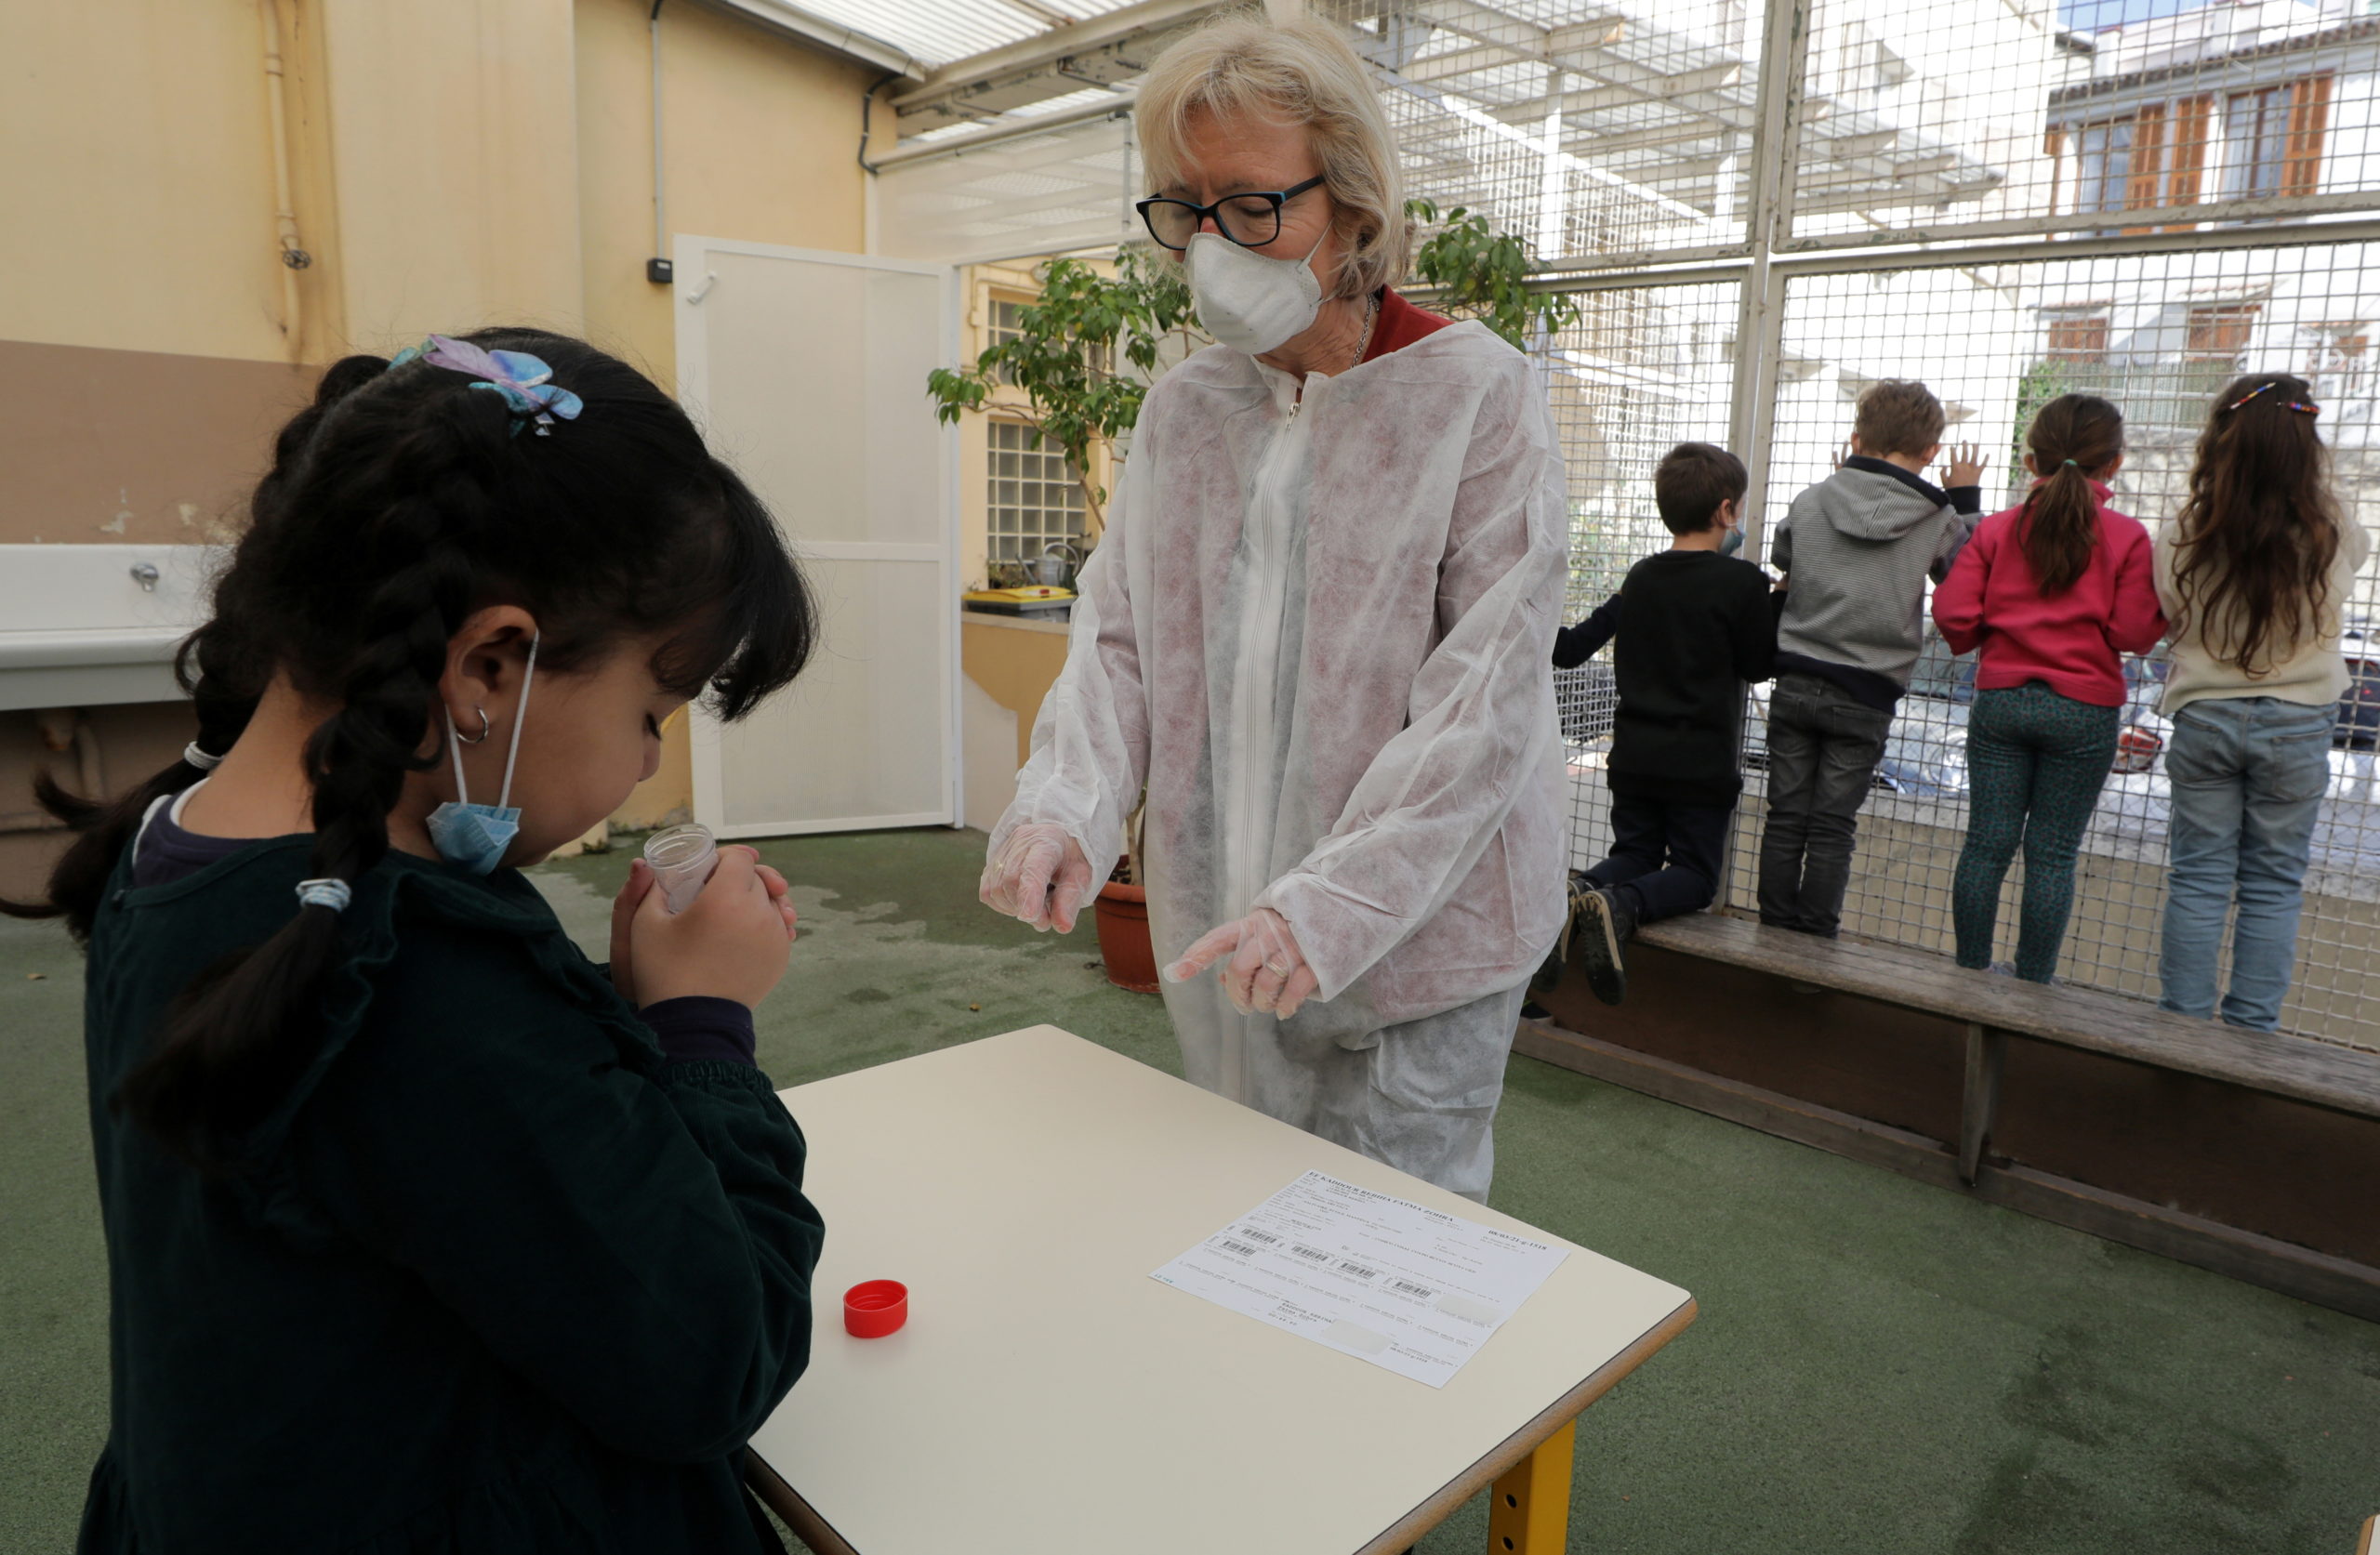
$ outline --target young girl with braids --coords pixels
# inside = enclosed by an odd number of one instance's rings
[[[739,1481],[742,1446],[805,1366],[821,1219],[802,1195],[803,1140],[753,1061],[751,1010],[785,969],[792,922],[783,880],[734,848],[690,908],[672,916],[640,863],[615,907],[609,969],[587,961],[518,870],[606,816],[658,762],[661,720],[698,693],[733,719],[792,679],[811,648],[812,609],[770,516],[671,401],[634,370],[576,340],[529,330],[492,330],[382,359],[344,359],[284,432],[206,623],[181,654],[202,728],[186,758],[112,806],[44,795],[81,833],[34,911],[60,915],[87,945],[86,1042],[97,1163],[111,1267],[112,1426],[84,1513],[83,1551],[711,1552],[780,1548]]]
[[[2069,393],[2043,405],[2029,431],[2026,467],[2036,480],[2021,506],[1986,518],[1933,599],[1934,618],[1953,652],[1980,652],[1966,745],[1970,822],[1953,881],[1953,919],[1959,966],[1979,969],[1990,966],[2001,889],[2019,845],[2026,865],[2014,973],[2031,982],[2052,982],[2071,910],[2076,851],[2116,752],[2125,687],[2120,656],[2153,648],[2165,630],[2151,574],[2151,543],[2144,525],[2111,507],[2109,483],[2123,462],[2122,420],[2115,405],[2096,396]]]
[[[2215,1016],[2217,963],[2227,914],[2236,903],[2228,985],[2219,1009],[2226,1023],[2274,1031],[2293,973],[2302,886],[2320,806],[2327,787],[2334,709],[2350,682],[2340,647],[2343,608],[2371,548],[2365,530],[2341,513],[2332,491],[2309,385],[2294,376],[2265,374],[2239,378],[2217,397],[2199,442],[2185,507],[2158,535],[2155,577],[2175,636],[2162,706],[2175,727],[2164,761],[2171,784],[2170,867],[2161,968],[2162,1008],[2203,1018]]]

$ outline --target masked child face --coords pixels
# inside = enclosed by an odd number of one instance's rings
[[[458,797],[452,737],[459,748],[462,784],[471,803],[518,810],[518,826],[500,860],[516,867],[533,863],[607,818],[660,764],[663,725],[685,699],[659,683],[653,666],[660,638],[624,638],[596,655],[566,667],[554,664],[550,642],[533,669],[531,657],[536,624],[525,610],[504,605],[478,613],[450,642],[447,671],[439,684],[444,717],[438,718],[439,765],[410,778],[404,810],[418,819]],[[450,738],[443,721],[450,717],[456,733]]]

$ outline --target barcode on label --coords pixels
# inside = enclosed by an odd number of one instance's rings
[[[1259,1250],[1254,1246],[1230,1239],[1220,1239],[1220,1246],[1224,1250],[1244,1256],[1252,1256]]]
[[[1342,1260],[1340,1267],[1342,1271],[1361,1279],[1372,1279],[1378,1277],[1378,1271],[1362,1266],[1349,1261]]]
[[[1310,1260],[1329,1262],[1331,1256],[1326,1252],[1302,1245],[1292,1245],[1290,1250],[1297,1256]]]
[[[1391,1281],[1393,1288],[1423,1299],[1435,1298],[1435,1292],[1428,1287],[1403,1280]]]
[[[1281,1239],[1271,1233],[1243,1227],[1239,1230],[1239,1234],[1250,1240],[1266,1244],[1277,1243]]]

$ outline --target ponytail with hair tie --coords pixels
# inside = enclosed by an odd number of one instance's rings
[[[2056,596],[2071,587],[2087,569],[2098,539],[2098,501],[2090,472],[2110,468],[2123,454],[2122,415],[2111,402],[2094,395],[2067,394],[2044,404],[2026,435],[2035,470],[2043,472],[2023,505],[2019,524],[2020,546],[2036,585],[2044,596]]]

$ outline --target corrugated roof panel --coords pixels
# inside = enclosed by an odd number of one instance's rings
[[[986,51],[1058,30],[1047,18],[1053,14],[1078,20],[1105,15],[1139,0],[798,0],[803,9],[899,47],[929,66],[937,68]]]
[[[893,45],[931,66],[939,66],[1035,35],[1047,25],[1023,8],[999,0],[801,0],[802,8]]]

